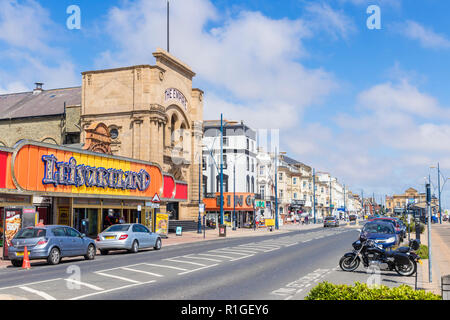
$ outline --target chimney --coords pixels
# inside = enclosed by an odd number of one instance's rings
[[[35,84],[36,86],[34,90],[33,91],[33,95],[35,95],[39,94],[44,90],[42,89],[43,83],[37,82]]]

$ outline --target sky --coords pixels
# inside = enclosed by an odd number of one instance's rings
[[[313,1],[303,0],[171,0],[170,53],[182,60],[196,72],[193,85],[204,90],[204,119],[219,119],[222,112],[226,119],[243,120],[256,130],[271,129],[279,130],[281,151],[319,171],[329,172],[356,194],[374,195],[381,200],[387,195],[403,193],[410,186],[424,193],[426,180],[430,175],[434,192],[437,193],[437,169],[432,167],[440,163],[443,206],[450,206],[450,187],[445,182],[450,175],[450,93],[448,89],[450,64],[450,2],[446,0],[317,0]],[[152,53],[158,47],[166,49],[166,0],[45,0],[0,0],[0,94],[32,90],[35,82],[44,82],[47,89],[81,85],[81,71],[155,63]],[[68,28],[67,22],[74,12],[66,10],[72,5],[80,7],[80,28]],[[374,12],[368,9],[371,4],[379,8],[380,28],[370,28]]]

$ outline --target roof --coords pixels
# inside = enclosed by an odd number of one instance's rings
[[[81,105],[81,86],[77,87],[58,89],[44,90],[36,95],[32,92],[16,93],[0,95],[0,120],[33,117],[57,115],[64,114],[64,105]]]

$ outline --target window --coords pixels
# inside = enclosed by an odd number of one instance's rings
[[[260,194],[262,199],[266,198],[265,197],[265,186],[263,185],[261,186],[260,187]]]
[[[283,173],[279,173],[279,181],[282,181],[283,179]]]
[[[250,169],[250,162],[249,157],[246,158],[247,164],[247,171],[251,170]]]
[[[226,169],[227,169],[227,156],[225,155],[223,155],[223,168]]]
[[[228,143],[229,141],[228,137],[223,137],[223,146],[227,146],[230,144]]]
[[[202,170],[206,170],[207,166],[207,161],[206,157],[203,157],[202,160]]]
[[[250,179],[248,175],[247,174],[246,181],[246,192],[250,192]]]
[[[246,142],[246,149],[249,150],[249,140],[247,137]]]
[[[264,175],[264,166],[260,166],[260,175]]]
[[[254,193],[255,192],[254,183],[254,177],[252,177],[251,180],[251,192]]]
[[[306,181],[303,181],[303,188],[306,188]]]
[[[52,231],[53,235],[57,237],[64,237],[65,235],[64,228],[60,227],[56,228],[55,227]]]
[[[71,237],[81,237],[81,234],[77,231],[75,229],[69,228],[65,228],[66,236]]]
[[[283,198],[283,191],[281,188],[279,191],[279,197],[282,198]]]
[[[119,135],[119,132],[117,128],[112,128],[111,130],[110,128],[110,133],[111,139],[117,139]]]
[[[297,183],[297,179],[295,176],[293,179],[293,184],[296,185]]]
[[[224,174],[223,175],[223,190],[224,192],[228,192],[228,175]],[[220,175],[217,175],[216,178],[216,189],[218,193],[220,190]]]
[[[294,199],[297,199],[297,194],[298,193],[294,192]]]
[[[254,161],[252,158],[251,165],[251,172],[254,172]]]

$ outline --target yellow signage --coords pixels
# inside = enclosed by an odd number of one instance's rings
[[[169,215],[165,213],[160,213],[156,214],[156,228],[155,232],[161,235],[168,235]]]
[[[265,224],[267,227],[274,226],[275,226],[275,219],[265,219]]]

